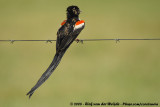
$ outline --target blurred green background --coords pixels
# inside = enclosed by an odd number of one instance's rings
[[[97,41],[93,42],[84,42],[84,44],[78,44],[74,42],[65,55],[58,67],[49,79],[35,92],[30,100],[28,98],[25,94],[33,87],[42,74],[47,68],[51,62],[55,53],[55,42],[46,44],[45,42],[16,42],[12,44],[8,42],[0,42],[0,107],[62,107],[69,107],[71,102],[109,102],[107,101],[116,102],[155,102],[159,103],[160,97],[160,41],[122,41],[116,44],[115,41]],[[119,38],[160,38],[160,0],[0,0],[0,39],[56,39],[56,33],[60,26],[60,24],[66,17],[66,8],[71,5],[78,5],[82,12],[79,17],[86,21],[86,26],[78,38],[83,39]]]

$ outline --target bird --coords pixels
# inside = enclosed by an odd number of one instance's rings
[[[67,18],[61,24],[61,26],[57,32],[56,48],[56,52],[54,57],[51,63],[47,69],[42,75],[35,85],[26,95],[28,95],[30,99],[31,97],[37,88],[39,88],[50,76],[59,64],[62,58],[67,50],[73,42],[74,41],[79,41],[79,39],[76,39],[77,37],[84,28],[85,26],[85,22],[84,20],[80,20],[79,15],[81,12],[78,6],[72,5],[68,7],[67,8],[66,12]]]

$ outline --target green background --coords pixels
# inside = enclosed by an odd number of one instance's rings
[[[0,107],[69,107],[71,102],[118,102],[122,103],[125,102],[143,102],[159,103],[160,97],[160,41],[121,41],[117,43],[114,41],[96,41],[94,42],[85,42],[82,44],[74,42],[64,56],[61,62],[55,71],[49,79],[35,92],[30,100],[28,98],[25,94],[29,91],[49,65],[51,62],[55,53],[55,41],[52,44],[43,42],[16,42],[12,44],[8,42],[0,42]],[[66,8],[71,5],[78,5],[82,12],[79,17],[84,20],[85,20],[86,24],[85,28],[79,36],[79,39],[123,38],[160,38],[160,0],[0,0],[0,39],[45,39],[56,39],[56,33],[59,28],[62,21],[66,19]]]

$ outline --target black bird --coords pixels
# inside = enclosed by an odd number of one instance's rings
[[[27,94],[27,96],[28,94],[30,99],[35,90],[39,87],[46,81],[56,68],[57,67],[66,51],[72,43],[77,37],[79,34],[83,29],[85,25],[85,22],[84,21],[79,19],[79,15],[81,11],[80,10],[77,6],[69,6],[66,11],[67,11],[67,20],[65,20],[61,23],[61,27],[59,29],[57,33],[56,49],[56,53],[53,59],[53,60],[48,68],[42,75],[36,84]],[[77,40],[78,42],[78,39]]]

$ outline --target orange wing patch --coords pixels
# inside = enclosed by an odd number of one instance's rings
[[[81,20],[75,23],[77,24],[74,25],[79,25],[85,23],[85,21],[83,20]]]
[[[81,21],[76,22],[74,29],[74,31],[78,29],[80,29],[84,27],[85,25],[85,21],[83,20],[79,20]]]
[[[66,20],[65,20],[60,24],[63,25],[66,23]]]

